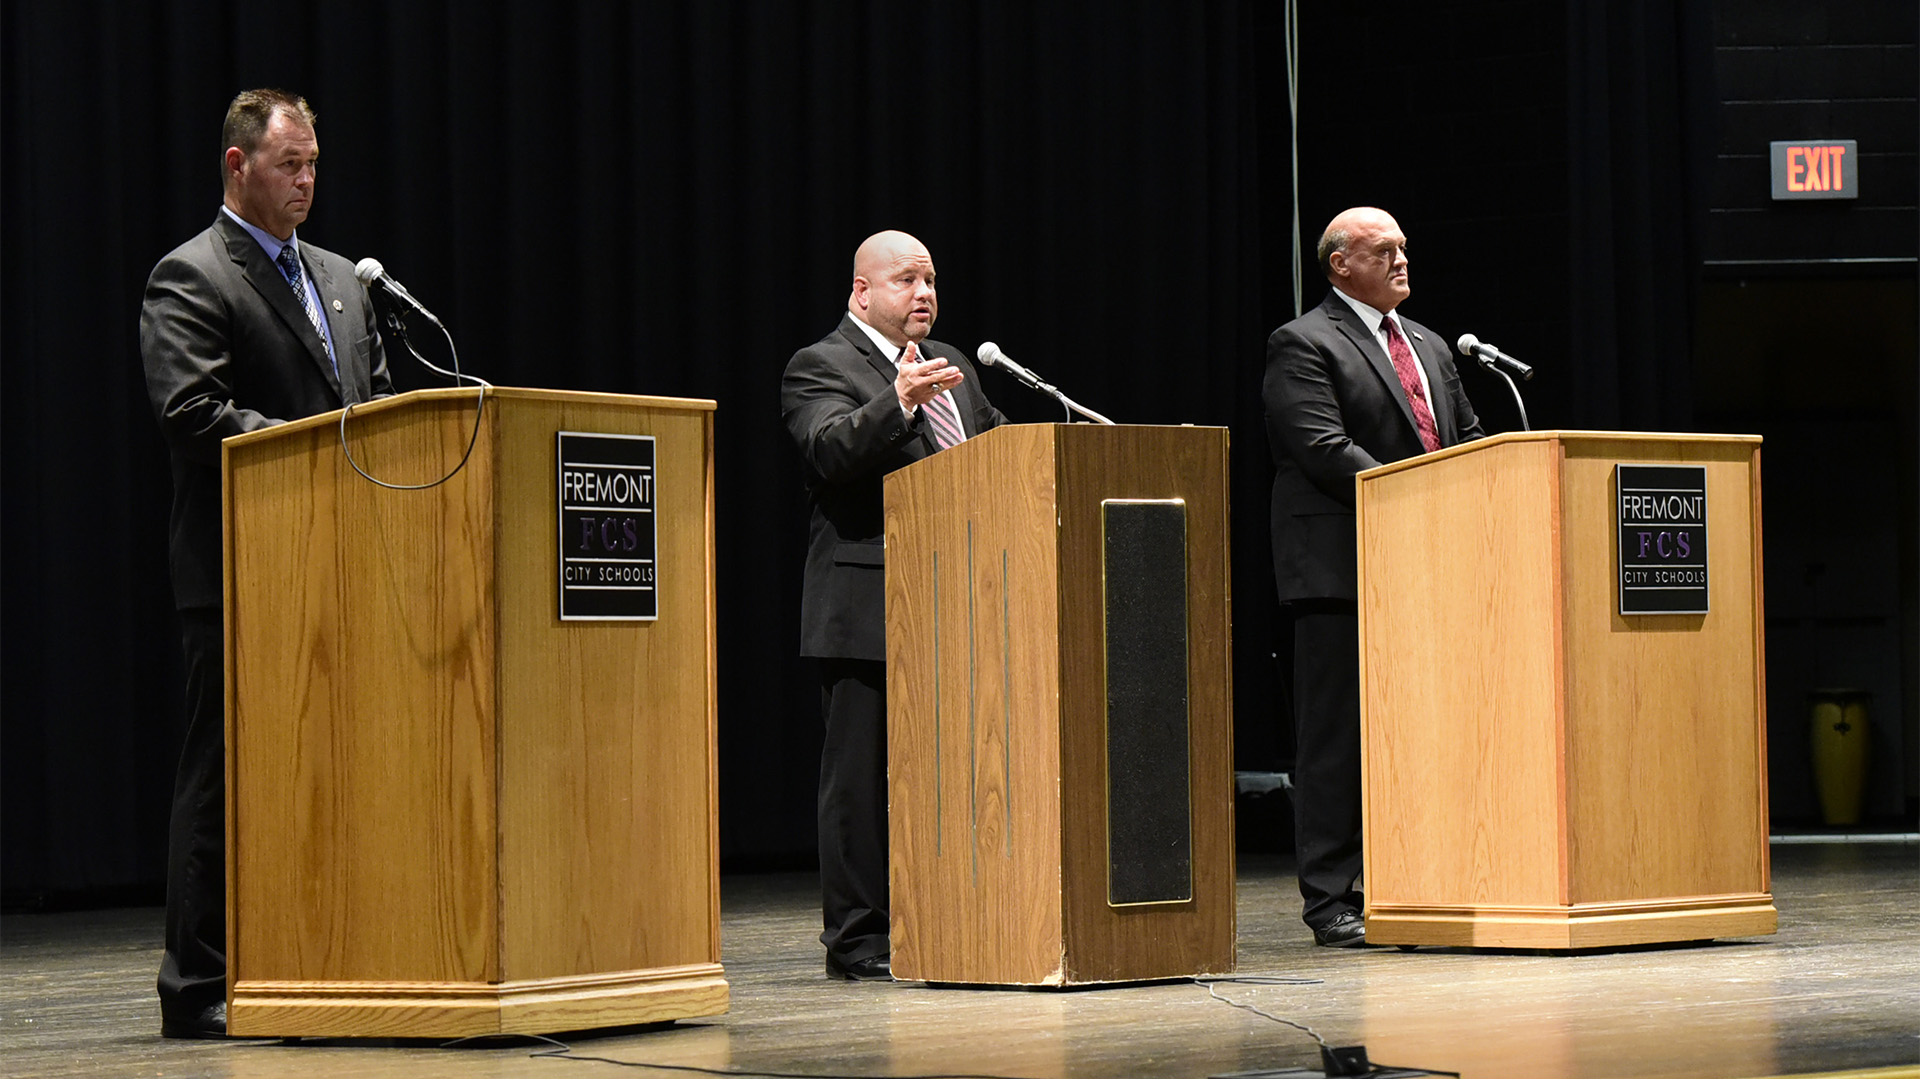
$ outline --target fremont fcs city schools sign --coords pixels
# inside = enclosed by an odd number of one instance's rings
[[[559,604],[561,620],[651,620],[657,618],[657,531],[655,519],[655,438],[650,436],[581,433],[558,431],[557,511],[559,546]]]
[[[1618,539],[1617,560],[1619,614],[1700,614],[1708,612],[1707,514],[1704,466],[1663,466],[1616,464],[1616,498]]]

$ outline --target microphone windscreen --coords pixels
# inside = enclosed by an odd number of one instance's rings
[[[996,343],[989,341],[981,344],[978,348],[976,356],[980,363],[986,366],[993,366],[997,364],[1002,355]]]
[[[1475,335],[1469,333],[1461,336],[1456,344],[1459,354],[1464,357],[1470,357],[1474,355],[1473,350],[1481,344]]]
[[[356,266],[354,272],[355,278],[364,285],[372,285],[384,272],[384,268],[380,261],[371,257],[363,258]]]

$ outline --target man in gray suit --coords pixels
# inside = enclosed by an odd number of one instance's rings
[[[141,312],[140,339],[149,396],[170,451],[174,489],[170,526],[170,568],[186,658],[188,725],[170,819],[165,952],[158,980],[163,1034],[172,1038],[225,1036],[224,711],[220,443],[224,438],[392,393],[372,306],[349,261],[298,239],[294,231],[311,209],[318,152],[313,113],[304,100],[279,90],[254,90],[239,94],[229,106],[222,133],[224,202],[212,226],[161,259],[150,275]]]
[[[976,386],[974,367],[958,349],[927,338],[938,311],[934,265],[925,246],[904,232],[888,231],[869,237],[856,251],[847,310],[834,332],[795,354],[785,369],[781,391],[782,418],[803,460],[811,518],[803,585],[801,652],[818,663],[825,731],[817,804],[827,973],[840,979],[890,979],[883,522],[883,476],[1006,421]]]
[[[1356,886],[1362,863],[1361,834],[1355,475],[1364,469],[1439,449],[1484,435],[1442,338],[1395,312],[1409,293],[1406,238],[1391,215],[1375,208],[1354,208],[1334,217],[1318,244],[1319,263],[1332,288],[1320,306],[1274,331],[1268,341],[1263,391],[1267,429],[1276,468],[1271,507],[1272,542],[1278,596],[1294,630],[1293,699],[1296,733],[1294,788],[1296,850],[1304,918],[1321,946],[1364,945],[1363,898]]]

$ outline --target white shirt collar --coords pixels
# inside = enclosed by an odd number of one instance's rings
[[[1344,300],[1367,325],[1371,333],[1378,335],[1382,333],[1381,324],[1388,314],[1350,296],[1336,286],[1332,290]],[[1404,329],[1395,318],[1395,325],[1404,334]]]
[[[1335,287],[1333,291],[1343,299],[1368,326],[1375,340],[1391,358],[1390,343],[1383,329],[1383,324],[1391,316],[1351,297]],[[1423,362],[1419,358],[1419,351],[1413,348],[1411,336],[1395,314],[1392,325],[1398,328],[1414,359],[1414,368],[1421,387],[1421,392],[1431,404],[1433,391]]]
[[[899,357],[905,347],[894,345],[850,308],[849,314],[860,328],[874,343],[880,349],[880,355],[897,366]]]

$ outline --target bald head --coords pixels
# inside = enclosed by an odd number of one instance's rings
[[[855,277],[870,277],[901,258],[922,258],[931,261],[928,249],[914,236],[899,230],[886,230],[872,235],[861,243],[855,253],[853,271]]]
[[[1383,312],[1392,310],[1410,294],[1405,236],[1390,213],[1371,207],[1355,207],[1341,212],[1326,226],[1317,249],[1319,263],[1328,280],[1345,294]]]
[[[937,314],[934,265],[927,247],[905,232],[890,230],[871,235],[859,247],[854,255],[853,281],[848,304],[849,311],[898,347],[927,338]]]

